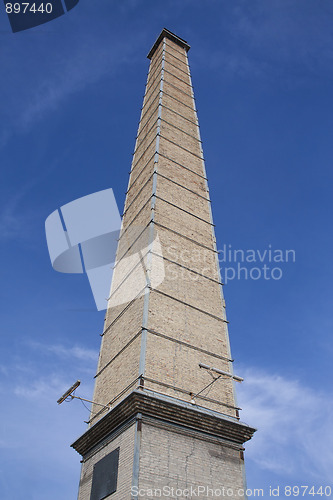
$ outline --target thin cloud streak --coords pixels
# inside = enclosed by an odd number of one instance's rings
[[[70,449],[70,445],[85,429],[84,420],[89,416],[89,412],[77,401],[59,406],[55,403],[66,385],[66,373],[57,376],[50,374],[44,374],[42,379],[26,381],[26,385],[16,385],[14,394],[2,420],[0,439],[0,453],[7,465],[6,475],[0,476],[0,487],[3,499],[22,498],[21,487],[20,483],[31,480],[33,484],[32,488],[35,492],[33,498],[43,500],[46,490],[48,500],[55,500],[59,498],[75,498],[79,479],[80,459],[76,452]],[[14,482],[17,477],[22,479],[18,482]]]
[[[0,147],[4,147],[15,132],[24,133],[29,131],[33,125],[41,120],[51,112],[55,112],[73,95],[96,83],[105,76],[114,74],[122,67],[133,58],[133,46],[130,42],[121,44],[121,49],[110,39],[107,44],[103,38],[90,37],[87,33],[84,38],[73,41],[68,50],[57,50],[51,59],[40,44],[38,38],[29,38],[25,49],[27,54],[16,52],[15,47],[9,46],[9,57],[4,50],[0,60],[4,73],[10,71],[10,84],[3,89],[3,104],[0,116],[3,126],[0,130]],[[39,60],[39,65],[28,67],[30,59],[28,55],[31,51],[35,53],[35,63]],[[15,68],[12,67],[11,57],[17,58],[17,64]],[[22,85],[22,71],[25,75],[24,87]],[[15,93],[15,100],[11,99]]]
[[[255,368],[245,370],[245,382],[239,393],[241,406],[245,408],[241,418],[258,429],[252,441],[247,444],[247,456],[251,459],[262,469],[285,474],[289,476],[309,478],[330,482],[332,477],[333,455],[333,438],[330,419],[333,412],[333,404],[332,395],[328,395],[312,389],[303,385],[297,380],[288,379],[282,376],[261,371]]]
[[[285,84],[294,86],[303,85],[313,79],[323,76],[333,79],[332,63],[333,59],[333,36],[331,28],[331,22],[333,14],[332,6],[321,7],[317,4],[292,0],[284,2],[273,0],[269,2],[255,1],[249,5],[244,2],[239,2],[230,9],[230,16],[226,16],[228,23],[221,19],[221,32],[225,34],[225,41],[223,48],[211,50],[207,58],[207,50],[200,55],[201,64],[209,65],[214,70],[221,68],[223,77],[239,77],[269,80],[278,78]]]
[[[0,209],[0,240],[17,239],[25,238],[29,233],[30,226],[35,218],[37,211],[23,207],[22,207],[25,197],[30,190],[38,183],[39,179],[35,178],[20,187],[15,194],[6,201]]]
[[[54,345],[48,347],[48,351],[62,357],[64,356],[69,357],[73,357],[79,360],[86,361],[97,361],[98,355],[98,351],[93,350],[84,348],[79,346],[75,346],[69,349],[64,346],[60,345]]]
[[[73,94],[96,82],[106,74],[115,70],[116,66],[121,63],[114,53],[104,47],[97,47],[96,44],[92,44],[87,42],[84,47],[78,47],[75,53],[69,58],[65,58],[61,61],[59,71],[55,74],[53,73],[47,77],[40,83],[36,93],[36,98],[31,101],[26,107],[20,117],[21,124],[24,129],[30,126],[35,120],[39,120],[48,112],[57,109],[61,103]]]
[[[96,362],[98,358],[98,351],[80,346],[76,345],[70,347],[60,344],[53,344],[49,345],[36,342],[30,342],[30,346],[44,353],[44,354],[49,353],[54,355],[60,358],[67,358],[65,359],[73,358],[80,361],[89,362]]]

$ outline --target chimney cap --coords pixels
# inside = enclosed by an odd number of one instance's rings
[[[190,49],[190,45],[183,39],[179,37],[167,29],[165,27],[161,32],[150,51],[147,56],[147,58],[151,59],[154,53],[157,49],[160,43],[165,37],[168,38],[183,48],[187,51]]]

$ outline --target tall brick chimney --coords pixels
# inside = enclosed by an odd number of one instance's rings
[[[190,47],[188,43],[164,28],[148,55],[150,66],[130,176],[116,261],[95,382],[94,402],[87,431],[72,445],[82,456],[83,460],[78,500],[156,498],[159,490],[170,495],[172,487],[181,499],[181,492],[190,489],[199,493],[198,498],[208,498],[208,492],[195,488],[230,489],[233,499],[245,499],[243,443],[252,437],[254,429],[240,421],[234,391],[234,381],[240,380],[233,373],[223,295],[208,187],[187,54]]]

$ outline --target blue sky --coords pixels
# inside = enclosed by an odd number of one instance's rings
[[[30,31],[12,34],[3,7],[0,13],[1,65],[0,156],[1,335],[0,390],[2,401],[0,436],[0,488],[2,500],[70,500],[76,498],[81,458],[69,446],[84,430],[88,413],[78,400],[58,407],[55,400],[78,378],[82,380],[81,395],[91,397],[104,315],[96,311],[86,276],[57,274],[50,265],[43,226],[47,216],[60,206],[82,196],[112,187],[121,210],[123,205],[148,66],[146,55],[163,26],[190,42],[190,60],[219,248],[230,245],[232,249],[294,249],[296,262],[275,263],[283,272],[282,279],[231,279],[225,287],[232,350],[236,373],[246,378],[238,392],[243,420],[259,429],[246,450],[248,488],[263,488],[267,499],[269,486],[302,485],[333,486],[332,379],[332,255],[333,61],[333,4],[325,1],[295,0],[204,0],[161,1],[151,0],[83,0],[67,15]]]

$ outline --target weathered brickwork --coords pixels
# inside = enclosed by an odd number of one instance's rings
[[[227,447],[217,440],[201,439],[198,434],[190,435],[170,428],[143,423],[139,483],[139,488],[146,493],[143,499],[148,500],[158,498],[158,493],[149,496],[149,490],[168,488],[174,488],[174,493],[177,489],[184,490],[192,487],[198,493],[197,486],[202,486],[216,490],[225,487],[225,495],[216,495],[215,498],[230,498],[234,500],[241,500],[246,499],[242,493],[244,487],[242,474],[243,462],[240,457],[239,450]],[[212,494],[203,493],[196,495],[194,494],[188,498],[197,498],[201,500],[212,498]],[[230,489],[229,493],[234,492],[228,497],[226,489]]]
[[[113,439],[105,446],[101,447],[99,450],[92,454],[83,461],[81,472],[80,484],[78,500],[90,500],[91,488],[92,484],[93,468],[96,463],[114,450],[119,447],[119,463],[117,487],[117,491],[111,495],[112,500],[123,500],[132,498],[130,494],[132,482],[133,458],[134,450],[135,422],[132,426]]]
[[[156,222],[181,234],[185,237],[190,238],[203,245],[209,245],[212,241],[210,224],[198,217],[196,217],[184,210],[182,210],[172,202],[167,203],[162,199],[157,199],[155,208],[156,218],[155,217]]]
[[[93,468],[98,461],[116,448],[120,449],[117,491],[107,498],[118,500],[156,499],[164,495],[157,493],[164,488],[184,490],[191,488],[196,492],[189,498],[207,499],[213,495],[196,489],[203,486],[211,490],[229,489],[228,493],[215,495],[236,500],[244,500],[244,469],[242,445],[251,435],[240,422],[235,399],[225,306],[220,279],[208,188],[187,56],[188,44],[167,31],[148,56],[151,60],[128,186],[119,241],[95,382],[95,388],[89,430],[73,445],[83,456],[79,500],[90,500]],[[203,368],[200,364],[220,370],[223,374]],[[138,498],[135,492],[137,487],[141,492]]]
[[[169,228],[165,228],[158,226],[156,230],[162,243],[163,255],[167,258],[177,262],[197,272],[205,275],[213,279],[218,280],[218,272],[216,266],[216,254],[208,247],[201,245],[191,239],[184,237],[184,235],[179,236],[179,234]],[[197,294],[200,294],[199,289]]]
[[[206,386],[212,381],[212,377],[206,370],[197,368],[200,362],[214,366],[225,371],[228,371],[228,362],[222,360],[218,360],[214,357],[204,353],[175,342],[171,342],[167,339],[156,335],[148,335],[147,342],[147,358],[149,362],[146,367],[145,377],[154,383],[147,382],[147,387],[153,387],[154,390],[188,401],[192,399],[191,394],[196,395]],[[197,404],[216,410],[229,415],[234,415],[233,408],[234,404],[232,387],[229,381],[224,378],[222,378],[200,394],[196,400]],[[224,394],[221,402],[220,393]],[[177,363],[180,358],[183,361]]]
[[[219,367],[229,373],[231,364],[216,256],[216,249],[200,139],[186,51],[170,39],[165,39],[153,54],[149,71],[123,217],[123,223],[105,327],[96,381],[95,398],[98,403],[107,404],[119,394],[124,397],[128,391],[127,386],[140,376],[146,378],[145,387],[188,401],[211,381],[211,375],[199,367],[200,362]],[[223,377],[198,396],[198,404],[236,416],[231,378]],[[154,292],[153,280],[162,268],[164,276]],[[161,245],[150,254],[148,246],[157,236]],[[151,334],[150,329],[165,337]],[[145,289],[145,296],[140,298],[140,292]],[[130,302],[137,295],[137,301]]]
[[[110,363],[106,365],[105,369],[99,373],[96,378],[94,401],[98,402],[102,401],[102,405],[111,402],[115,404],[119,402],[119,397],[124,398],[132,389],[137,387],[137,381],[139,370],[139,362],[141,341],[140,337],[136,337],[132,343],[114,359],[110,359]],[[93,403],[92,408],[91,423],[95,423],[97,419],[104,415],[106,411],[101,410],[101,408]]]
[[[165,40],[165,52],[170,54],[177,58],[188,66],[187,58],[187,54],[186,53],[182,48],[178,48],[174,42],[170,40],[166,39]]]
[[[164,199],[172,201],[172,200],[176,200],[182,203],[182,208],[186,208],[186,205],[190,211],[193,205],[193,213],[200,204],[201,210],[209,212],[209,207],[201,200],[208,201],[207,192],[205,185],[205,179],[193,171],[165,158],[160,155],[159,160],[159,167],[157,175],[161,178],[157,184],[157,192],[160,196],[159,192],[163,184],[169,184],[169,188],[164,190]]]
[[[172,337],[175,341],[179,340],[188,344],[195,348],[199,348],[208,351],[214,355],[226,358],[227,347],[225,337],[225,324],[221,319],[204,313],[197,309],[190,308],[183,303],[175,301],[172,297],[159,294],[153,291],[150,296],[149,309],[149,318],[148,327],[153,330],[164,334],[167,336]],[[158,305],[166,311],[162,319],[159,319]]]

